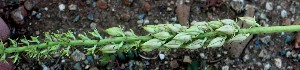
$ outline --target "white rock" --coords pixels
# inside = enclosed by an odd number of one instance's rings
[[[50,70],[50,68],[49,68],[45,65],[43,63],[42,68],[43,66],[43,70]]]
[[[271,66],[268,62],[267,64],[264,65],[264,70],[269,70]]]
[[[249,55],[245,55],[243,58],[244,63],[245,62],[250,59]]]
[[[200,53],[200,57],[204,59],[206,59],[207,58],[204,53]]]
[[[266,19],[267,18],[265,14],[263,13],[261,13],[260,16],[261,19]]]
[[[289,51],[286,52],[286,57],[290,57],[292,53]]]
[[[142,19],[140,20],[139,20],[136,22],[140,25],[143,24],[144,20]]]
[[[144,22],[144,24],[149,24],[151,22],[147,19],[145,19]]]
[[[163,54],[159,54],[159,57],[162,61],[165,57],[165,55]]]
[[[192,61],[190,57],[191,56],[184,56],[183,62],[186,63],[191,63]]]
[[[65,5],[64,4],[60,4],[59,6],[59,10],[62,11],[64,11],[65,7]]]
[[[43,9],[46,11],[48,11],[48,8],[46,7]]]
[[[281,17],[284,18],[288,16],[286,15],[288,15],[286,10],[282,10],[281,13]]]
[[[300,59],[300,54],[298,54],[298,59]]]
[[[77,9],[77,5],[73,4],[72,4],[68,6],[69,10],[76,10]]]
[[[282,7],[281,6],[277,6],[276,9],[281,9]]]
[[[282,60],[279,58],[275,58],[274,61],[275,65],[279,68],[283,67],[282,66]]]
[[[267,2],[265,6],[267,10],[273,10],[273,3],[271,2]]]
[[[229,70],[229,66],[225,65],[227,66],[223,66],[222,69],[223,70]]]
[[[221,58],[221,54],[217,54],[218,59],[220,56]]]

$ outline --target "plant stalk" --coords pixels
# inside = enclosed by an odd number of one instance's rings
[[[24,46],[18,47],[0,48],[0,54],[8,53],[21,52],[26,50],[27,49],[37,48],[40,49],[46,48],[50,46],[59,45],[65,46],[72,45],[70,46],[87,45],[104,45],[108,44],[112,42],[117,43],[124,41],[125,42],[139,41],[139,40],[143,41],[147,41],[153,38],[152,36],[136,36],[132,37],[121,37],[111,38],[99,40],[73,40],[66,42],[52,42],[42,43],[34,45]],[[288,26],[280,26],[262,27],[255,27],[247,29],[240,29],[238,33],[245,33],[256,34],[267,33],[284,32],[289,32],[300,31],[300,25],[292,25]],[[212,31],[214,32],[209,32],[202,34],[201,34],[196,38],[211,37],[221,34],[219,33],[221,32]]]

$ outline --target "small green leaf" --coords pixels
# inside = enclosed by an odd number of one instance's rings
[[[163,31],[161,32],[159,32],[153,35],[154,37],[162,40],[168,39],[172,37],[172,35],[170,33]]]
[[[208,22],[210,24],[208,24],[210,27],[215,29],[220,27],[223,26],[222,22],[218,21],[212,21]]]
[[[34,42],[39,44],[40,42],[38,39],[39,36],[35,37],[31,36],[31,38],[32,40],[28,42]]]
[[[185,33],[183,32],[178,34],[172,39],[185,42],[191,41],[192,39],[191,35],[188,35],[188,33]]]
[[[111,27],[113,28],[109,28],[105,30],[105,32],[112,36],[123,36],[124,34],[123,29],[119,27]]]
[[[214,47],[212,48],[217,47],[221,47],[225,42],[226,37],[217,37],[212,40],[211,41],[207,47]]]
[[[102,39],[103,39],[97,29],[96,28],[93,32],[88,32],[93,36],[97,38]]]
[[[87,37],[86,33],[85,32],[83,36],[83,34],[78,34],[78,37],[83,40],[89,40],[91,39]]]

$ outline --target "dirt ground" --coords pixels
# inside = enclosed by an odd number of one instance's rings
[[[133,29],[137,35],[145,35],[146,33],[140,26],[151,24],[179,23],[183,21],[208,21],[222,19],[235,19],[242,16],[248,15],[250,8],[252,8],[252,15],[256,17],[258,22],[263,26],[290,25],[295,25],[300,23],[300,18],[299,5],[300,1],[296,0],[6,0],[0,2],[0,16],[8,24],[11,31],[11,35],[10,38],[14,39],[32,36],[42,36],[44,32],[60,32],[73,31],[77,33],[81,33],[91,31],[96,28],[100,31],[107,28],[115,26],[124,26],[126,30]],[[100,59],[102,54],[97,54],[94,56],[86,55],[86,60],[74,61],[70,58],[63,56],[56,57],[39,60],[27,57],[23,55],[19,62],[14,64],[16,70],[69,70],[73,69],[78,70],[87,69],[91,70],[118,69],[130,70],[131,69],[138,70],[142,69],[147,70],[167,70],[176,69],[174,70],[199,69],[204,70],[208,69],[217,70],[252,70],[256,69],[275,70],[299,70],[300,64],[299,62],[300,56],[299,50],[294,48],[295,44],[293,40],[297,37],[297,32],[291,33],[283,33],[264,34],[254,35],[241,52],[237,52],[242,54],[237,57],[230,57],[234,51],[229,51],[222,48],[193,50],[175,49],[169,52],[162,52],[166,57],[162,60],[158,57],[155,59],[146,59],[137,55],[134,59],[127,58],[123,60],[110,61],[114,64],[103,66],[100,64],[101,60]],[[181,1],[187,6],[181,6],[177,4]],[[158,52],[152,53],[154,57],[158,56]],[[191,63],[185,61],[190,59]],[[142,54],[141,52],[137,51],[137,53]],[[80,50],[84,48],[76,48]],[[101,33],[105,35],[102,31]]]

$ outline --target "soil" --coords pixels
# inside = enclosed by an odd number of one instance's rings
[[[300,20],[299,3],[300,1],[292,0],[242,0],[238,1],[234,0],[183,0],[189,9],[187,16],[183,17],[177,17],[178,13],[177,8],[177,0],[5,0],[0,2],[0,17],[8,24],[11,33],[10,38],[14,39],[27,38],[31,36],[39,36],[42,38],[44,32],[55,32],[53,33],[72,31],[77,34],[92,31],[95,27],[102,35],[107,36],[107,34],[103,32],[104,29],[115,26],[122,26],[127,30],[131,29],[138,35],[144,35],[148,34],[142,29],[142,25],[155,24],[178,23],[184,18],[188,18],[188,22],[197,21],[208,21],[222,19],[235,19],[242,16],[247,15],[247,9],[250,5],[255,7],[252,15],[256,17],[259,24],[264,26],[287,25],[298,24],[294,21]],[[63,56],[41,59],[30,58],[21,54],[22,58],[18,62],[14,64],[16,70],[38,70],[42,69],[61,70],[65,70],[78,69],[78,63],[81,69],[99,70],[108,69],[140,69],[153,70],[151,69],[168,70],[173,69],[184,70],[196,64],[184,62],[184,56],[189,56],[192,61],[196,61],[197,65],[197,69],[214,69],[218,70],[222,69],[226,70],[228,66],[229,70],[244,69],[262,69],[279,70],[284,69],[295,70],[299,70],[300,64],[299,62],[300,56],[299,50],[295,49],[293,39],[297,36],[297,32],[292,33],[279,33],[254,35],[242,51],[237,53],[241,53],[241,55],[237,57],[230,57],[233,51],[229,51],[222,48],[205,48],[197,50],[171,49],[173,50],[169,52],[161,52],[165,55],[165,59],[160,60],[159,57],[152,59],[148,59],[135,55],[134,59],[128,58],[121,60],[117,57],[116,61],[110,61],[113,65],[100,66],[101,59],[97,59],[94,55],[93,63],[89,62],[85,64],[85,60],[79,61],[75,61],[70,58]],[[18,19],[11,14],[17,14],[14,11],[22,12],[23,19]],[[147,57],[157,57],[158,51],[153,53],[147,53],[144,55],[150,55]],[[264,43],[266,36],[271,36],[266,44]],[[70,5],[76,5],[76,10],[69,8]],[[66,9],[60,10],[59,6],[63,4]],[[143,21],[149,20],[149,23],[139,23],[140,20]],[[286,41],[286,37],[291,37],[293,41]],[[260,55],[262,50],[268,51],[264,55]],[[85,53],[84,48],[75,48]],[[276,61],[279,59],[282,65],[278,66],[279,62]],[[95,54],[101,58],[102,54]],[[138,54],[143,52],[136,51]],[[271,2],[271,8],[268,6]],[[290,51],[290,55],[286,54]],[[70,50],[75,52],[75,49]],[[112,54],[117,56],[119,54]]]

